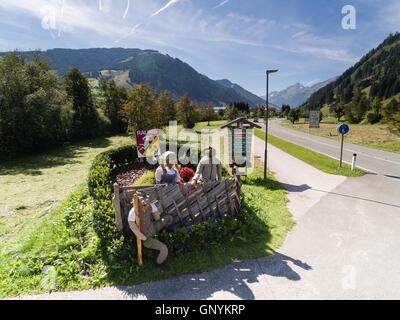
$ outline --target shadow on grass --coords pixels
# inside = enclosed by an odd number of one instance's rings
[[[266,180],[261,176],[257,177],[253,177],[250,179],[246,177],[243,178],[243,183],[246,184],[254,186],[263,187],[264,187],[269,190],[273,191],[282,190],[287,190],[281,183],[275,180],[267,178]]]
[[[39,154],[20,156],[13,160],[9,160],[4,162],[0,162],[0,176],[24,174],[23,175],[36,176],[43,175],[41,170],[71,164],[75,164],[81,162],[76,159],[81,155],[84,154],[84,149],[88,148],[97,149],[101,149],[109,147],[111,143],[108,137],[102,137],[94,140],[87,140],[63,147],[55,148],[43,153]]]

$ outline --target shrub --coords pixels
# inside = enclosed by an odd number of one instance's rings
[[[381,114],[376,114],[375,112],[371,112],[367,114],[367,117],[368,123],[373,124],[377,123],[381,121],[383,117]]]
[[[113,188],[111,174],[114,169],[118,167],[135,163],[138,159],[137,154],[137,149],[135,145],[130,145],[113,149],[98,155],[94,161],[89,172],[88,185],[89,192],[92,197],[96,199],[111,200],[113,192]]]

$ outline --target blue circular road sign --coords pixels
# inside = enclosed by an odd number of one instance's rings
[[[343,135],[347,134],[349,131],[350,130],[348,125],[344,124],[340,125],[338,128],[338,132]]]

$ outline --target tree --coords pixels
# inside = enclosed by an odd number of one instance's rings
[[[231,108],[233,106],[241,112],[245,114],[251,113],[250,112],[250,108],[248,103],[246,102],[235,102],[230,104]]]
[[[345,107],[343,103],[341,102],[334,104],[332,108],[331,107],[331,112],[333,112],[334,113],[336,118],[337,118],[339,122],[341,119],[345,114]]]
[[[160,119],[160,110],[156,107],[154,90],[147,84],[140,84],[134,86],[128,93],[127,98],[122,105],[121,116],[128,126],[128,133],[135,137],[137,130],[147,130],[157,128],[162,126],[162,119]]]
[[[176,120],[177,114],[177,107],[175,102],[172,98],[169,91],[163,91],[158,95],[156,103],[159,107],[159,112],[161,112],[162,117],[162,125],[165,126],[169,124],[169,121]]]
[[[358,123],[362,121],[366,113],[370,108],[370,103],[368,99],[366,97],[365,93],[361,92],[361,90],[357,90],[356,94],[355,94],[353,99],[345,108],[345,112],[346,120],[350,122],[351,123]]]
[[[10,158],[13,154],[35,152],[60,143],[67,139],[71,116],[68,102],[65,95],[60,89],[61,78],[52,71],[47,62],[40,53],[34,55],[32,61],[25,61],[18,52],[9,52],[0,61],[0,158]]]
[[[286,117],[288,116],[290,111],[291,111],[291,107],[288,105],[282,105],[281,112],[282,110],[282,114],[285,118]]]
[[[367,115],[368,122],[371,124],[373,124],[377,123],[381,121],[383,117],[381,113],[382,107],[381,100],[377,97],[375,97],[373,102],[372,105],[372,111],[369,113]]]
[[[400,112],[398,112],[394,114],[393,115],[389,122],[389,129],[394,133],[398,135],[400,135]]]
[[[94,106],[91,90],[88,79],[80,72],[78,68],[74,68],[67,72],[64,79],[64,87],[66,92],[72,103],[72,107],[74,112],[73,121],[73,136],[75,139],[95,137],[99,134],[99,125],[98,116]]]
[[[393,115],[399,112],[400,112],[400,102],[395,98],[394,97],[384,109],[383,107],[383,114],[386,121],[390,121],[391,120]]]
[[[240,117],[241,113],[234,105],[231,105],[227,110],[226,108],[225,117],[226,118],[232,120],[236,119],[236,118]]]
[[[262,105],[258,105],[257,108],[256,113],[256,117],[260,118],[260,119],[264,118],[266,114],[265,109]]]
[[[300,109],[294,109],[290,110],[290,111],[288,115],[288,118],[291,122],[293,124],[298,121],[299,121],[300,117]]]
[[[208,126],[210,126],[210,122],[218,119],[218,115],[215,111],[213,106],[211,103],[207,103],[209,104],[202,105],[200,109],[201,121],[206,121],[208,122]]]
[[[108,117],[111,123],[111,127],[113,131],[120,132],[124,130],[123,122],[121,117],[120,112],[122,108],[122,101],[126,100],[128,95],[126,89],[122,87],[118,87],[113,79],[108,81],[102,81],[100,84],[100,105],[103,110],[106,117]]]
[[[188,94],[186,93],[180,100],[178,103],[177,107],[178,111],[178,120],[186,129],[190,129],[194,128],[195,125],[197,120],[198,115],[195,104],[191,101]]]

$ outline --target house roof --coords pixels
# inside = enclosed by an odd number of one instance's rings
[[[257,128],[261,129],[262,127],[248,120],[244,117],[240,118],[239,118],[221,126],[219,127],[222,129],[226,128],[227,127],[231,127],[235,124],[240,122],[245,123],[249,125],[253,128]]]

